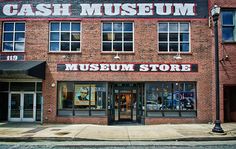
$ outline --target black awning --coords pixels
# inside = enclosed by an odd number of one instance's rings
[[[45,79],[45,66],[46,62],[44,61],[10,61],[12,62],[6,61],[2,61],[4,62],[0,62],[0,78],[36,78]]]

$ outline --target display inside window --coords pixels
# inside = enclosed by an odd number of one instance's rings
[[[88,110],[86,111],[95,110],[105,110],[106,106],[106,85],[101,83],[90,84],[84,83],[64,82],[59,82],[59,88],[58,95],[59,93],[58,103],[59,115],[73,115],[73,111],[77,111],[74,113],[80,113],[80,110]],[[72,112],[68,113],[68,110]],[[78,115],[80,114],[75,114]]]
[[[50,28],[50,51],[53,52],[80,52],[80,35],[81,35],[80,23],[78,22],[52,22]]]
[[[196,83],[192,82],[158,82],[154,83],[151,83],[147,84],[146,89],[146,102],[147,110],[184,110],[182,111],[189,110],[196,110]]]
[[[107,23],[103,23],[102,32],[102,51],[107,52],[105,51],[114,52],[132,52],[133,50],[133,23],[125,22],[105,22]]]
[[[190,52],[190,32],[189,23],[181,22],[182,23],[176,22],[178,23],[170,22],[164,22],[158,24],[158,29],[159,43],[158,41],[159,47],[159,52]]]
[[[25,23],[21,22],[5,22],[3,25],[3,51],[6,52],[24,52],[25,48]]]

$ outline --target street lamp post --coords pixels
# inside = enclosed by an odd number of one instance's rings
[[[220,99],[219,78],[219,54],[218,37],[218,20],[220,12],[220,7],[219,7],[216,5],[215,4],[211,11],[211,14],[213,18],[214,24],[214,28],[215,46],[215,79],[216,103],[216,116],[215,125],[213,129],[212,128],[212,132],[219,133],[224,133],[224,131],[221,126],[220,117]]]

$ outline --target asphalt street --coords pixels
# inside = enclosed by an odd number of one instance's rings
[[[186,142],[180,141],[62,141],[58,142],[44,141],[42,142],[0,142],[0,149],[176,149],[174,148],[181,149],[216,149],[214,148],[221,149],[235,149],[236,147],[236,141],[184,141]]]

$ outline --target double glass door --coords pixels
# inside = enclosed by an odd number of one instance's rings
[[[9,107],[8,105],[9,112],[8,117],[9,121],[19,121],[31,122],[35,121],[36,105],[36,98],[35,93],[31,92],[11,92],[9,95]]]

